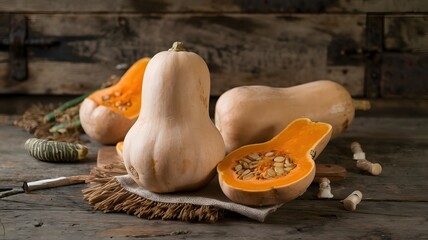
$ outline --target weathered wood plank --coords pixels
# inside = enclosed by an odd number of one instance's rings
[[[332,184],[332,191],[336,198],[329,200],[315,200],[317,186],[311,186],[303,196],[286,204],[270,215],[263,224],[232,214],[227,216],[216,224],[197,224],[173,221],[145,220],[123,214],[106,214],[93,210],[82,198],[81,191],[86,185],[78,185],[35,191],[29,194],[22,194],[0,199],[0,238],[9,239],[73,239],[78,235],[80,240],[112,238],[116,239],[143,238],[172,239],[182,238],[191,239],[259,239],[268,237],[272,239],[308,239],[316,237],[320,239],[428,239],[427,205],[428,199],[428,185],[426,159],[428,155],[428,131],[427,118],[357,118],[343,135],[331,141],[317,161],[340,164],[348,169],[348,179]],[[25,178],[37,179],[56,176],[66,173],[80,174],[85,173],[91,165],[95,165],[95,160],[80,164],[45,164],[30,158],[20,146],[29,135],[20,129],[11,127],[9,118],[3,118],[0,122],[0,138],[4,140],[0,146],[1,157],[0,166],[0,185],[17,184]],[[362,174],[355,168],[350,147],[352,141],[360,142],[369,160],[382,163],[384,172],[378,177]],[[339,201],[355,189],[363,191],[363,200],[354,212],[345,211]]]
[[[395,98],[389,98],[387,99],[371,99],[370,101],[371,107],[370,111],[357,111],[356,114],[357,117],[385,117],[400,118],[417,117],[415,118],[424,117],[428,117],[428,99],[417,99]]]
[[[380,87],[380,92],[382,97],[393,97],[400,98],[398,97],[415,98],[428,98],[428,80],[426,77],[428,74],[428,52],[408,53],[399,53],[384,53],[382,57],[382,65]],[[428,43],[427,45],[427,51],[428,49]]]
[[[382,54],[382,69],[380,85],[380,95],[383,97],[401,97],[428,98],[428,81],[425,77],[428,73],[427,63],[428,61],[428,17],[425,15],[391,15],[385,16],[384,25],[384,29],[385,53]]]
[[[235,239],[257,239],[269,237],[269,239],[281,239],[285,236],[289,239],[307,239],[315,237],[319,239],[422,239],[428,237],[428,225],[426,218],[428,211],[425,203],[411,202],[382,202],[364,201],[359,204],[356,212],[349,212],[344,210],[338,201],[317,201],[297,200],[285,205],[269,216],[263,224],[235,215],[229,216],[215,224],[197,224],[173,221],[145,220],[123,214],[106,214],[99,212],[94,212],[87,208],[80,209],[71,207],[46,209],[27,209],[18,201],[0,200],[7,209],[1,208],[2,214],[1,223],[4,229],[0,227],[0,235],[7,239],[73,239],[77,234],[81,240],[90,239],[103,239],[107,238],[126,239],[130,237],[166,239],[176,239],[182,237],[189,239],[216,239],[220,238]],[[79,202],[84,201],[75,197],[64,196],[60,199],[66,202],[75,201]],[[38,201],[48,200],[48,196],[46,196]]]
[[[385,50],[400,51],[423,52],[428,52],[428,16],[424,15],[386,15],[384,22],[385,46]]]
[[[91,167],[96,164],[96,155],[99,144],[89,142],[85,144],[89,146],[89,152],[86,159],[84,161],[76,163],[50,163],[37,160],[29,155],[24,148],[24,144],[27,139],[33,136],[25,132],[23,129],[12,126],[12,119],[6,119],[8,121],[0,123],[0,139],[4,140],[0,146],[0,151],[1,155],[0,160],[0,185],[19,185],[26,181],[33,181],[64,176],[80,175],[89,173]],[[88,138],[86,135],[82,136],[84,141]]]
[[[67,12],[86,13],[109,13],[107,12],[127,13],[131,12],[138,13],[192,13],[196,12],[211,13],[225,12],[232,13],[320,13],[356,13],[385,12],[389,13],[394,12],[398,13],[405,12],[428,12],[428,5],[425,1],[409,0],[404,2],[399,0],[374,0],[370,1],[328,0],[294,1],[292,0],[272,0],[268,1],[248,0],[223,1],[215,0],[202,0],[198,1],[184,0],[146,0],[142,1],[122,0],[92,0],[88,1],[76,0],[66,0],[58,1],[40,0],[36,1],[30,0],[16,0],[12,1],[4,0],[0,0],[0,12],[26,12],[30,13],[37,12],[47,13],[58,12],[69,13]]]
[[[79,96],[80,95],[36,95],[4,94],[0,94],[0,113],[7,115],[15,115],[22,114],[28,109],[35,104],[49,105],[50,104],[55,105],[55,106],[70,100]]]
[[[404,118],[400,119],[386,118],[356,118],[352,123],[349,129],[339,137],[330,141],[326,148],[316,161],[322,163],[339,164],[346,168],[348,172],[347,178],[340,182],[332,183],[332,191],[336,199],[343,199],[354,190],[361,190],[366,198],[375,200],[420,201],[428,201],[428,178],[425,176],[428,171],[428,167],[425,163],[424,156],[428,156],[428,127],[426,118],[416,119],[412,119],[410,124],[409,119]],[[377,162],[381,164],[383,168],[381,176],[372,176],[357,169],[356,163],[352,158],[352,154],[350,146],[353,141],[359,142],[366,154],[367,159],[373,162]],[[318,186],[311,186],[303,197],[306,199],[313,199],[316,195]]]
[[[132,64],[137,59],[168,49],[173,42],[179,40],[186,42],[188,49],[198,53],[206,60],[211,72],[212,83],[211,94],[217,96],[234,86],[260,84],[280,87],[284,87],[321,79],[331,79],[344,85],[353,96],[363,96],[364,60],[362,56],[343,57],[339,55],[343,48],[360,48],[364,46],[365,22],[365,15],[353,15],[253,14],[208,15],[186,14],[148,15],[135,14],[115,15],[33,14],[29,16],[29,37],[54,37],[62,41],[59,45],[47,48],[29,48],[29,79],[21,83],[7,83],[9,63],[0,61],[0,93],[57,94],[79,94],[96,87],[112,74],[120,75],[121,71],[115,69],[116,65],[122,63]]]
[[[361,190],[367,199],[377,200],[418,201],[428,201],[428,179],[426,175],[428,168],[423,157],[428,156],[428,127],[426,118],[399,119],[385,118],[356,118],[344,135],[332,140],[317,160],[321,163],[327,163],[338,164],[345,167],[348,172],[347,178],[340,182],[334,183],[332,189],[335,199],[342,199],[355,189]],[[0,127],[0,139],[9,139],[0,146],[2,154],[2,160],[0,164],[0,183],[10,185],[17,184],[28,181],[64,176],[87,174],[91,166],[95,165],[96,151],[99,146],[92,142],[88,161],[76,164],[55,164],[38,161],[29,156],[21,146],[30,135],[19,129],[3,123]],[[381,163],[383,167],[383,173],[379,176],[371,176],[358,170],[352,157],[350,145],[353,141],[359,141],[366,153],[368,160]],[[315,199],[318,189],[315,185],[310,187],[302,197],[304,199]],[[31,171],[22,171],[26,169],[31,169]]]

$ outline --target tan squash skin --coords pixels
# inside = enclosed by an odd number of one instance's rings
[[[127,171],[139,185],[150,191],[161,193],[194,190],[203,186],[210,181],[215,173],[215,166],[223,159],[225,152],[225,147],[221,136],[209,117],[208,105],[210,90],[210,79],[208,67],[201,57],[194,53],[176,50],[161,52],[154,56],[147,67],[144,79],[144,86],[142,92],[142,104],[140,114],[136,122],[129,131],[125,138],[123,148],[123,157]]]
[[[87,97],[82,103],[79,114],[82,122],[82,126],[86,134],[95,140],[103,144],[113,144],[119,141],[123,140],[128,130],[130,129],[137,119],[138,118],[129,119],[122,115],[104,106],[97,104]]]
[[[264,206],[284,203],[296,198],[305,192],[315,177],[315,162],[313,161],[323,150],[329,141],[331,136],[331,125],[324,123],[315,123],[306,118],[302,118],[294,121],[286,128],[271,140],[264,143],[248,145],[242,147],[230,153],[218,164],[217,169],[221,189],[228,198],[237,203],[252,206]],[[288,152],[290,157],[298,166],[287,175],[271,179],[255,180],[257,179],[243,180],[237,179],[237,175],[234,171],[235,161],[251,153],[271,151],[272,150],[280,150]],[[311,156],[312,151],[315,155]]]
[[[237,87],[230,90],[221,95],[216,104],[215,113],[215,123],[222,135],[226,145],[226,151],[230,152],[240,147],[248,144],[264,142],[275,136],[291,122],[295,119],[303,117],[309,118],[314,121],[318,121],[329,123],[333,128],[333,137],[338,135],[344,131],[351,123],[354,117],[355,110],[352,102],[352,98],[344,87],[332,81],[326,80],[321,80],[287,88],[276,88],[264,86],[247,86]]]

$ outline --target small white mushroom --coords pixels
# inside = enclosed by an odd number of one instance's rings
[[[362,149],[360,144],[357,142],[352,142],[351,145],[351,150],[353,154],[353,159],[355,160],[362,159],[366,159],[365,154]]]
[[[371,174],[376,176],[381,174],[382,170],[382,168],[380,164],[378,163],[373,163],[365,159],[359,159],[356,164],[357,168],[361,170],[369,172]]]
[[[334,197],[334,196],[331,192],[330,180],[328,178],[322,177],[324,178],[320,178],[319,183],[319,190],[318,195],[317,195],[319,199],[323,199],[325,198],[329,199]]]
[[[354,211],[356,210],[356,206],[361,202],[362,198],[362,194],[359,190],[355,190],[357,191],[352,192],[348,197],[341,201],[343,204],[345,209],[349,211]]]

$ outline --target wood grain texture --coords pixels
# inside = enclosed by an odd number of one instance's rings
[[[34,181],[64,176],[68,176],[88,174],[91,166],[95,164],[97,151],[99,144],[95,143],[87,142],[88,138],[85,134],[82,136],[85,142],[89,147],[89,151],[86,159],[78,163],[52,163],[40,161],[30,156],[24,148],[25,141],[33,136],[25,132],[23,129],[15,127],[12,124],[14,118],[10,118],[5,122],[0,123],[0,138],[6,140],[0,146],[0,151],[1,155],[0,160],[0,185],[21,185],[25,181]]]
[[[380,87],[381,85],[380,92],[382,97],[409,98],[423,98],[428,99],[428,80],[426,77],[428,74],[428,52],[419,52],[415,53],[387,53],[383,54]]]
[[[29,79],[21,83],[13,83],[7,81],[9,72],[8,55],[0,50],[0,57],[6,57],[5,61],[0,61],[0,93],[51,94],[79,94],[95,88],[112,74],[121,75],[123,71],[114,69],[116,65],[123,63],[131,64],[139,58],[150,56],[169,48],[174,41],[180,40],[186,43],[188,49],[202,56],[210,68],[212,82],[211,95],[216,96],[233,87],[243,85],[265,85],[284,87],[321,79],[330,79],[344,85],[353,96],[362,96],[364,92],[364,60],[362,56],[356,56],[345,58],[340,56],[341,49],[364,47],[365,15],[347,15],[333,14],[329,15],[281,14],[224,14],[220,15],[192,14],[145,15],[137,14],[114,15],[71,14],[28,14],[30,30],[28,37],[51,37],[62,41],[59,45],[46,48],[29,47],[28,51],[29,61]],[[0,17],[3,22],[7,19]]]
[[[45,13],[60,12],[67,13],[71,12],[76,13],[105,13],[109,12],[124,13],[193,13],[197,12],[212,13],[224,12],[231,13],[323,13],[356,13],[385,12],[389,13],[414,12],[428,12],[428,5],[426,1],[410,0],[406,1],[394,0],[373,0],[369,1],[353,0],[302,0],[298,1],[294,0],[271,0],[267,1],[249,0],[236,0],[232,1],[216,0],[201,0],[197,1],[185,0],[146,0],[142,1],[124,0],[63,0],[59,1],[41,0],[16,0],[12,1],[4,0],[0,0],[0,12],[40,12]]]
[[[220,238],[235,239],[259,239],[268,237],[270,239],[283,239],[286,235],[287,239],[311,239],[315,237],[319,239],[423,239],[428,237],[426,216],[428,212],[424,202],[389,202],[363,201],[359,204],[356,212],[347,212],[337,200],[296,200],[280,208],[266,219],[266,223],[260,223],[231,214],[217,224],[200,224],[172,221],[146,220],[123,214],[107,214],[100,212],[94,212],[85,204],[84,200],[76,198],[73,194],[79,194],[78,186],[70,186],[66,195],[57,196],[50,190],[46,190],[44,195],[32,194],[11,197],[6,200],[1,200],[4,204],[0,208],[2,215],[1,221],[4,229],[0,228],[0,235],[7,239],[75,239],[77,234],[81,240],[110,238],[117,239],[142,238],[171,239],[216,239]],[[50,197],[57,201],[63,201],[62,205],[53,206]],[[35,203],[26,203],[32,198]]]
[[[422,52],[428,52],[428,15],[390,15],[385,17],[384,23],[385,45],[385,49],[393,51]]]
[[[425,77],[428,73],[428,17],[425,15],[392,15],[385,17],[384,23],[385,45],[385,51],[382,55],[382,62],[380,88],[380,93],[382,97],[396,97],[419,98],[428,98],[428,79]]]
[[[428,180],[425,175],[428,170],[423,158],[428,155],[428,127],[426,118],[401,118],[397,119],[389,118],[356,118],[348,130],[338,138],[332,140],[316,161],[320,163],[338,164],[346,168],[348,172],[346,179],[337,183],[333,190],[336,194],[335,198],[340,199],[346,195],[350,189],[359,188],[369,199],[378,200],[386,200],[390,199],[408,201],[428,201]],[[86,143],[89,147],[88,160],[81,163],[71,164],[56,164],[39,161],[29,156],[23,147],[24,142],[31,136],[20,129],[10,126],[11,119],[0,123],[0,139],[9,139],[0,146],[2,154],[2,160],[0,164],[0,181],[14,183],[64,176],[87,174],[90,168],[96,164],[96,155],[100,145],[95,143]],[[353,141],[359,142],[366,153],[368,160],[381,163],[383,167],[383,173],[377,177],[369,175],[358,170],[352,157],[350,145]],[[305,194],[303,198],[315,199],[317,185]],[[33,169],[30,171],[23,171],[19,169]]]
[[[423,239],[428,238],[428,224],[427,220],[428,184],[426,160],[428,153],[428,118],[385,118],[357,117],[344,134],[330,142],[316,161],[322,163],[335,163],[346,167],[348,174],[345,180],[332,183],[332,191],[335,197],[329,200],[319,200],[315,197],[319,187],[314,184],[300,198],[286,204],[268,217],[266,222],[262,224],[234,214],[227,215],[224,219],[215,224],[199,224],[171,221],[145,220],[123,214],[105,214],[94,210],[82,199],[81,190],[86,186],[78,185],[35,191],[29,194],[22,194],[0,199],[0,239],[73,239],[77,236],[83,240],[112,238],[116,239],[143,238],[170,239],[184,238],[189,239],[261,239],[267,236],[271,239],[307,239],[313,238],[322,239]],[[1,158],[0,165],[0,185],[18,185],[24,180],[35,180],[59,176],[83,174],[88,173],[90,167],[96,164],[94,151],[99,150],[100,145],[91,145],[90,160],[77,164],[48,164],[29,157],[21,146],[30,135],[10,125],[14,117],[4,117],[0,123],[0,139],[8,139],[0,145]],[[377,177],[360,172],[355,166],[350,147],[352,141],[359,141],[369,161],[381,163],[384,171]],[[362,191],[363,199],[355,212],[346,212],[339,201],[356,189]]]

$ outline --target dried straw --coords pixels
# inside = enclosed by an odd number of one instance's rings
[[[151,219],[174,220],[208,222],[215,222],[224,215],[225,210],[210,206],[203,206],[190,204],[176,203],[163,203],[150,200],[125,190],[116,179],[115,176],[127,174],[123,164],[114,163],[103,168],[94,167],[91,172],[91,177],[86,181],[94,185],[82,191],[84,197],[94,209],[102,211],[106,213],[111,212],[122,212],[142,218]]]
[[[65,129],[62,131],[54,133],[50,133],[49,130],[52,126],[62,123],[70,123],[75,119],[79,117],[78,111],[80,105],[75,106],[68,109],[61,113],[59,113],[55,121],[47,123],[45,123],[43,119],[46,114],[50,112],[55,108],[53,104],[44,105],[40,104],[35,104],[25,111],[23,115],[18,119],[14,121],[13,125],[23,128],[29,133],[33,134],[36,138],[52,140],[74,143],[80,143],[80,129],[76,128],[77,127]]]
[[[44,120],[45,115],[53,111],[56,107],[52,104],[43,105],[39,103],[32,106],[24,112],[24,114],[18,119],[14,121],[14,125],[25,129],[29,133],[33,134],[37,138],[60,141],[74,143],[81,143],[80,137],[81,129],[77,127],[73,126],[72,122],[77,119],[79,119],[79,113],[80,103],[61,112],[56,112],[56,116],[55,121],[46,123]],[[100,89],[109,87],[117,83],[121,79],[115,75],[109,76],[111,77],[101,84]],[[53,133],[49,132],[50,128],[59,124],[65,124],[65,128],[59,129],[58,132]]]

